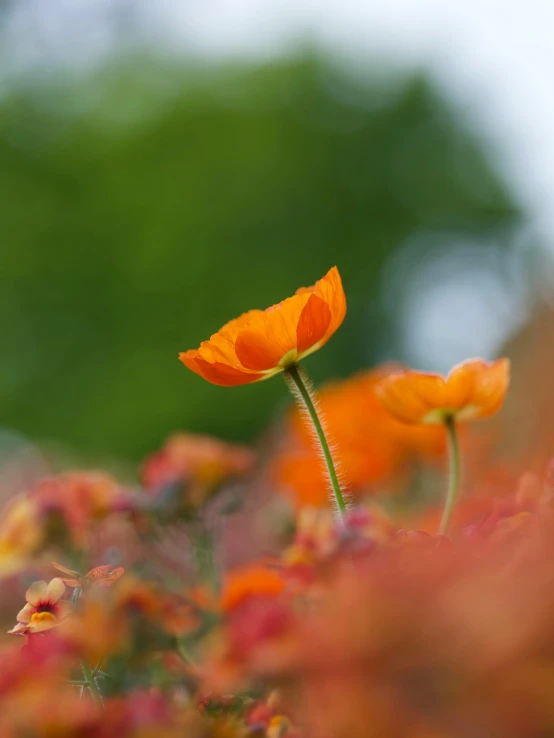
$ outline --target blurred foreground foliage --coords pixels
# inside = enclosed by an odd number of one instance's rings
[[[178,351],[193,347],[239,313],[284,299],[300,285],[312,283],[338,263],[350,304],[344,327],[318,357],[316,379],[347,374],[381,357],[390,327],[378,304],[380,269],[392,251],[418,231],[447,231],[470,237],[503,229],[520,217],[502,184],[491,171],[478,142],[422,78],[403,79],[348,73],[324,60],[309,56],[255,67],[181,68],[150,60],[121,63],[85,79],[18,90],[0,103],[0,183],[3,235],[0,247],[0,329],[3,347],[0,368],[0,423],[39,439],[53,437],[88,455],[117,454],[136,459],[176,427],[246,439],[254,436],[285,393],[278,380],[233,390],[212,387],[186,370],[177,360]]]

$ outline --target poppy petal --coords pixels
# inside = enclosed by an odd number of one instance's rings
[[[237,337],[236,348],[237,355],[242,365],[248,369],[260,371],[267,371],[279,366],[279,363],[283,357],[290,349],[286,350],[278,343],[271,340],[264,330],[257,330],[253,328],[247,328]]]
[[[481,361],[465,362],[453,368],[446,379],[446,394],[445,403],[450,407],[454,409],[461,409],[473,403],[476,385],[479,375],[486,369],[487,365]]]
[[[242,370],[231,367],[219,362],[211,363],[190,354],[197,354],[197,351],[190,351],[179,355],[180,360],[191,370],[213,384],[224,386],[237,386],[254,382],[265,379],[267,375],[250,372],[246,369]]]
[[[255,371],[261,371],[278,370],[282,368],[281,363],[282,359],[294,351],[294,356],[291,363],[296,360],[297,346],[297,327],[304,308],[310,296],[306,294],[293,296],[257,315],[241,330],[236,339],[235,346],[236,354],[242,366]]]
[[[485,370],[480,374],[476,382],[475,387],[473,404],[480,408],[479,417],[487,417],[494,414],[501,408],[505,398],[509,384],[510,378],[510,363],[508,359],[504,358],[498,360],[487,366]]]
[[[240,371],[242,370],[234,348],[236,338],[241,329],[248,324],[250,320],[263,311],[257,310],[251,310],[226,324],[216,333],[212,335],[209,341],[203,341],[198,350],[190,350],[179,354],[179,359],[192,371],[206,378],[197,363],[197,359],[210,364],[222,364]]]
[[[411,423],[423,422],[430,412],[436,408],[435,399],[439,397],[440,403],[444,402],[445,386],[444,379],[438,375],[407,371],[387,377],[376,387],[376,393],[382,403],[389,412],[400,421]],[[426,422],[440,422],[440,417],[433,421],[429,418]],[[441,403],[437,407],[442,407]]]
[[[303,309],[296,329],[297,337],[297,349],[299,357],[303,355],[318,346],[325,336],[331,321],[331,312],[327,303],[315,294],[311,294],[306,304]]]
[[[327,332],[326,339],[330,338],[333,333],[340,327],[345,317],[347,308],[345,295],[340,274],[335,265],[322,279],[318,281],[314,287],[314,294],[320,297],[328,304],[331,314],[331,320]]]

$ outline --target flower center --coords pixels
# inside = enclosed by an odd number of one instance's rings
[[[54,603],[48,602],[39,602],[36,608],[37,613],[49,613],[54,614],[56,611],[56,607]]]
[[[56,619],[55,615],[51,612],[47,610],[46,611],[42,610],[44,611],[39,611],[33,614],[31,618],[31,622],[39,623],[55,621]]]

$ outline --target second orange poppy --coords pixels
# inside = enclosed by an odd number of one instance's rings
[[[377,394],[385,407],[394,417],[406,423],[417,424],[431,424],[442,423],[448,418],[458,421],[489,417],[501,409],[509,383],[510,361],[504,358],[490,363],[480,360],[469,360],[454,367],[446,378],[436,374],[409,370],[395,373],[383,379],[376,389]]]

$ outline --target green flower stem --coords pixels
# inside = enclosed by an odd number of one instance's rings
[[[90,692],[93,698],[99,705],[103,705],[102,693],[95,679],[91,668],[86,660],[82,660],[81,664],[84,680],[88,689]]]
[[[284,377],[290,390],[300,406],[306,410],[308,414],[318,439],[324,459],[328,475],[339,514],[342,519],[346,511],[346,505],[340,487],[331,452],[321,421],[316,409],[314,391],[309,380],[300,365],[293,365],[285,370]]]
[[[460,481],[460,457],[456,431],[456,425],[454,417],[450,415],[445,417],[444,423],[447,430],[449,443],[449,481],[444,510],[438,533],[445,536],[455,506],[458,494]]]

